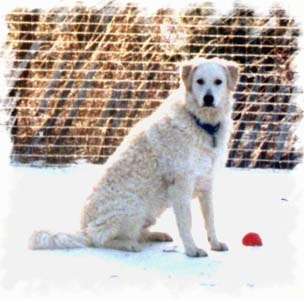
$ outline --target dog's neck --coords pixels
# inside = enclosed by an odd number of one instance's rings
[[[191,113],[190,113],[196,124],[196,125],[206,132],[206,133],[212,137],[212,146],[215,148],[217,146],[217,142],[216,137],[217,139],[217,134],[221,126],[221,122],[218,122],[218,123],[214,125],[206,122],[202,122],[199,117]]]

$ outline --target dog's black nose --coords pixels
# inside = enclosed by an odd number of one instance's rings
[[[204,101],[204,106],[209,107],[215,106],[214,105],[214,99],[213,95],[209,94],[206,94],[203,99]]]

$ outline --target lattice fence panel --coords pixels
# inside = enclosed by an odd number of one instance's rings
[[[178,65],[181,61],[198,56],[212,57],[216,56],[237,61],[242,67],[241,78],[235,95],[236,101],[234,108],[234,131],[229,145],[230,151],[227,166],[274,168],[292,168],[301,160],[301,151],[295,148],[295,129],[303,114],[293,101],[297,97],[302,97],[300,89],[295,85],[295,71],[291,65],[299,50],[298,39],[301,33],[298,23],[278,6],[264,16],[259,16],[252,8],[237,6],[225,16],[218,16],[211,4],[188,6],[178,11],[171,9],[160,9],[153,13],[148,13],[131,4],[121,5],[106,4],[101,7],[87,7],[79,4],[73,7],[59,7],[49,10],[31,10],[24,8],[16,8],[5,17],[9,30],[4,49],[6,53],[10,51],[12,59],[7,80],[9,92],[2,102],[2,106],[10,116],[8,125],[13,141],[12,160],[26,163],[41,161],[51,164],[68,163],[83,159],[96,163],[104,162],[117,146],[135,122],[151,113],[178,85]]]

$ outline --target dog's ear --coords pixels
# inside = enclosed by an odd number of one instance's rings
[[[239,78],[239,74],[240,70],[238,64],[234,62],[230,61],[225,61],[225,67],[227,74],[228,84],[228,88],[232,91],[234,91],[236,87]]]
[[[187,91],[191,91],[192,87],[192,79],[193,67],[193,63],[189,61],[182,64],[181,63],[180,70],[180,74],[181,80],[182,80]]]

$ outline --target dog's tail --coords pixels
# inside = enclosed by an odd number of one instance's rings
[[[33,250],[44,249],[63,249],[80,248],[89,247],[93,245],[89,237],[85,233],[81,232],[73,234],[63,233],[59,233],[53,234],[47,231],[35,231],[32,235],[29,242],[29,248]]]

